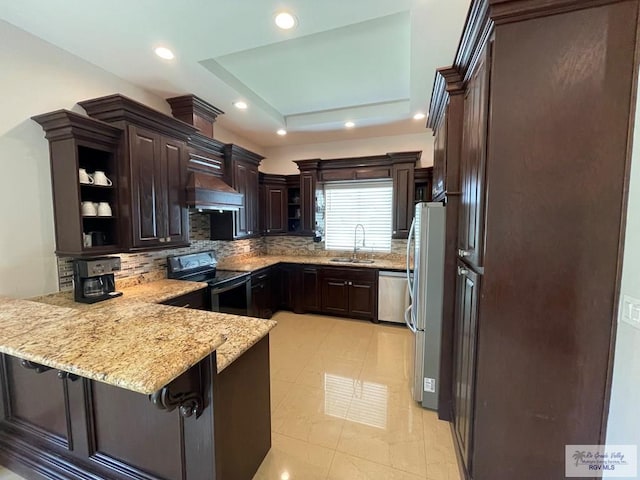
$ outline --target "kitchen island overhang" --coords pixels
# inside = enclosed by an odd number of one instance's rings
[[[109,306],[82,310],[1,298],[0,303],[0,349],[3,353],[0,368],[2,386],[0,440],[0,462],[28,478],[198,479],[251,478],[270,447],[269,354],[268,332],[276,322],[135,302],[118,301]],[[234,456],[239,434],[248,437],[240,463]],[[114,360],[109,365],[106,352],[110,352]],[[215,349],[223,350],[219,363]]]

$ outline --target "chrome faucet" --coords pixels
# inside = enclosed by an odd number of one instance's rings
[[[355,227],[354,232],[354,246],[353,255],[352,259],[355,260],[357,259],[357,250],[358,252],[357,243],[357,234],[358,228],[359,226],[362,230],[362,248],[366,247],[365,246],[365,229],[363,225],[358,223]]]

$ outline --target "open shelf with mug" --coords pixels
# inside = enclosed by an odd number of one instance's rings
[[[121,128],[66,110],[59,110],[32,118],[44,128],[49,142],[56,230],[56,251],[57,255],[82,256],[92,256],[97,254],[118,253],[121,249],[120,226],[118,220],[118,187],[117,182],[118,150],[123,132]]]

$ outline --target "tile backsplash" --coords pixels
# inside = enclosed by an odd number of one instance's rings
[[[166,258],[170,256],[212,250],[216,253],[218,259],[234,256],[245,255],[259,255],[264,251],[262,238],[232,241],[213,241],[209,239],[210,233],[209,214],[190,213],[190,232],[191,246],[183,248],[158,250],[130,254],[126,253],[114,254],[121,258],[121,270],[115,273],[116,279],[120,281],[126,278],[142,275],[154,277],[166,277]],[[72,257],[58,257],[58,277],[60,290],[72,290]]]
[[[215,252],[218,259],[245,255],[252,256],[263,254],[282,255],[303,255],[336,256],[350,255],[352,252],[339,252],[334,250],[326,251],[324,242],[314,242],[312,237],[288,236],[278,236],[232,241],[214,241],[209,239],[210,233],[210,216],[204,213],[190,213],[190,233],[191,245],[185,248],[158,250],[132,254],[115,254],[121,258],[121,270],[115,274],[116,278],[121,284],[133,279],[142,275],[151,279],[156,278],[164,278],[166,274],[166,257],[211,250]],[[58,277],[60,290],[70,290],[72,286],[72,257],[58,257]],[[375,253],[370,255],[380,258],[396,259],[405,255],[406,251],[406,240],[392,240],[391,253]],[[367,255],[366,250],[359,253]]]

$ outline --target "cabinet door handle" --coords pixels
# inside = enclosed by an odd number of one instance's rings
[[[464,258],[465,257],[471,256],[472,252],[469,250],[458,249],[458,254],[459,256]]]
[[[398,232],[395,230],[391,233],[395,234]]]
[[[267,233],[270,233],[270,229],[267,229]]]
[[[166,242],[171,242],[171,237],[166,237]]]
[[[468,270],[462,267],[458,266],[457,268],[457,272],[459,276],[462,276],[468,274]]]

